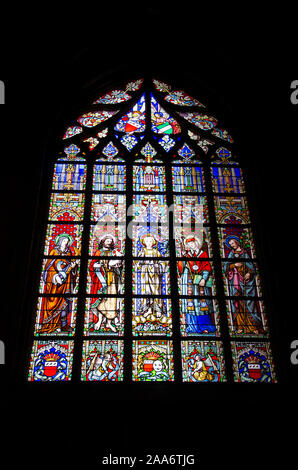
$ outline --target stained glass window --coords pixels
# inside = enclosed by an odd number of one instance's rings
[[[245,178],[240,159],[235,155],[232,135],[218,117],[209,112],[207,104],[191,92],[151,77],[137,77],[108,89],[101,88],[74,121],[66,123],[57,146],[57,155],[53,158],[48,215],[44,230],[39,279],[33,315],[32,347],[27,372],[29,381],[131,382],[163,382],[216,383],[229,381],[242,382],[273,382],[277,380],[272,356],[267,312],[246,191]]]

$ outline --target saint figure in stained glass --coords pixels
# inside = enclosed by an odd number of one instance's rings
[[[261,315],[254,299],[248,300],[242,300],[238,298],[242,296],[257,297],[257,289],[255,275],[255,268],[247,252],[241,247],[240,240],[236,237],[229,237],[226,242],[232,248],[228,256],[229,260],[224,263],[224,270],[227,280],[229,295],[237,298],[231,301],[234,321],[238,328],[236,332],[241,333],[245,330],[245,333],[251,332],[258,334],[262,330],[263,332]]]
[[[140,277],[142,294],[154,295],[155,296],[162,295],[163,288],[163,281],[165,265],[162,261],[156,260],[137,260],[138,272],[138,278]],[[143,257],[160,257],[161,255],[157,247],[157,241],[152,234],[148,233],[142,237],[142,243],[143,247],[139,255]],[[159,317],[164,313],[164,303],[160,300],[157,299],[153,304],[148,298],[148,302],[144,303],[142,309],[142,314],[145,316],[155,312]]]
[[[190,299],[182,298],[182,312],[186,317],[187,326],[186,333],[209,333],[217,331],[214,321],[213,301],[209,298],[212,293],[211,287],[212,285],[212,271],[210,263],[207,260],[207,252],[202,250],[202,244],[200,240],[194,236],[190,236],[184,240],[184,250],[183,254],[188,258],[197,258],[192,261],[178,261],[178,270],[180,277],[182,295],[199,295],[202,297]]]
[[[98,259],[98,257],[107,255],[112,252],[115,257],[123,254],[119,251],[114,249],[114,236],[107,234],[100,240],[98,249],[95,253],[96,259],[93,259],[90,264],[89,269],[91,280],[91,294],[94,295],[116,295],[121,294],[122,286],[122,267],[123,263],[121,259]],[[106,327],[115,332],[117,331],[111,321],[115,319],[119,314],[119,310],[117,307],[117,297],[110,297],[98,298],[94,297],[91,301],[91,309],[97,318],[94,328],[96,330],[100,329],[103,320],[105,319],[106,323]]]
[[[67,234],[62,234],[56,237],[56,244],[55,249],[51,250],[50,255],[56,258],[50,258],[46,261],[43,273],[44,289],[44,293],[52,295],[43,298],[42,309],[42,325],[39,331],[40,334],[45,333],[50,333],[58,329],[64,331],[68,331],[72,328],[68,323],[67,319],[70,312],[70,301],[66,295],[73,293],[78,271],[79,260],[70,259],[65,257],[76,253],[75,248],[71,246],[73,240],[71,236]]]

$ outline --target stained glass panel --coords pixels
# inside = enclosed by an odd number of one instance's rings
[[[127,132],[125,133],[143,132],[145,129],[145,95],[142,96],[132,109],[119,120],[116,125],[115,128],[116,131]]]
[[[108,119],[118,112],[118,110],[114,110],[116,111],[111,111],[91,112],[87,113],[81,116],[76,120],[85,127],[91,128],[95,126]]]
[[[178,112],[178,114],[189,122],[193,124],[203,130],[209,130],[216,126],[218,122],[214,117],[205,114],[193,112]]]
[[[247,205],[246,198],[242,196],[235,196],[231,197],[224,195],[214,196],[216,220],[218,224],[249,224],[250,222],[248,209]]]
[[[55,341],[34,341],[32,349],[28,378],[28,381],[38,381],[42,382],[51,381],[67,381],[71,379],[72,372],[73,352],[74,341],[67,341],[57,340]]]
[[[152,94],[151,96],[151,115],[152,131],[159,134],[177,134],[181,132],[181,128],[177,121],[168,114],[160,105],[156,100]]]
[[[115,89],[110,92],[107,93],[99,98],[92,103],[95,104],[114,104],[121,103],[127,101],[131,99],[131,95],[130,95],[124,91]]]
[[[127,83],[124,90],[115,89],[108,92],[103,95],[92,103],[95,104],[114,104],[121,103],[127,101],[131,99],[131,95],[128,94],[127,91],[136,91],[140,88],[142,83],[143,83],[143,79],[139,79],[132,82]]]
[[[127,101],[131,99],[131,95],[128,94],[127,91],[137,91],[141,86],[143,82],[143,79],[140,79],[127,83],[125,87],[125,90],[117,89],[112,90],[106,93],[93,102],[93,104],[113,104],[122,103]]]
[[[234,159],[234,156],[232,160],[232,152],[224,147],[221,147],[216,150],[215,154],[211,155],[211,161],[212,165],[239,165]]]
[[[41,335],[48,336],[74,336],[77,308],[77,299],[63,296],[48,296],[46,297],[39,297],[37,305],[37,313],[34,333],[37,337]]]
[[[58,256],[60,252],[65,255],[69,255],[76,256],[80,255],[81,249],[81,238],[83,229],[83,225],[70,223],[68,224],[48,224],[47,229],[45,242],[44,249],[44,255]]]
[[[144,79],[143,78],[139,78],[141,79],[134,80],[130,82],[127,83],[125,89],[127,91],[135,91],[139,90],[141,86],[143,83]]]
[[[172,340],[139,340],[137,341],[133,341],[133,380],[136,381],[155,382],[174,381],[173,349]]]
[[[84,203],[85,197],[83,193],[52,193],[50,201],[49,220],[54,221],[68,222],[73,221],[82,221],[84,212]]]
[[[253,300],[237,298],[232,298],[227,300],[226,301],[226,307],[227,311],[230,335],[233,337],[254,337],[258,336],[263,337],[267,337],[267,321],[264,309],[264,305],[262,301],[253,299]]]
[[[168,134],[167,134],[162,137],[162,138],[158,140],[158,143],[163,147],[166,152],[169,152],[173,146],[174,146],[176,142],[171,138],[170,138]]]
[[[204,138],[203,138],[199,135],[189,130],[188,131],[188,135],[192,140],[196,141],[197,145],[198,145],[201,147],[205,154],[207,154],[209,149],[209,146],[214,145],[214,142],[208,139]]]
[[[240,168],[230,167],[211,167],[211,175],[213,191],[221,193],[241,193],[245,192],[244,181],[243,182],[242,172]]]
[[[125,161],[122,157],[116,156],[106,156],[101,153],[98,153],[99,157],[99,158],[96,159],[95,162],[103,162],[112,163],[125,162]]]
[[[96,258],[89,261],[88,263],[87,282],[86,289],[87,293],[94,296],[103,295],[110,295],[112,296],[124,294],[124,261],[121,259],[104,258],[100,259]]]
[[[213,129],[211,133],[212,134],[221,139],[228,141],[229,143],[233,143],[234,142],[231,136],[227,131],[228,130],[218,128],[217,129]]]
[[[74,135],[81,134],[79,133],[83,132],[83,128],[80,126],[74,125],[69,127],[68,127],[65,132],[63,136],[63,138],[64,140],[74,136]]]
[[[153,223],[167,223],[168,219],[168,207],[166,203],[166,194],[134,194],[133,197],[133,201],[132,214],[131,214],[136,222]]]
[[[138,138],[133,135],[129,134],[124,134],[120,139],[121,143],[130,151],[133,149],[138,142]]]
[[[114,158],[119,152],[118,148],[114,145],[112,141],[111,141],[102,149],[102,153],[109,159],[114,159]]]
[[[263,342],[252,343],[242,342],[232,342],[232,351],[234,375],[234,379],[236,382],[255,383],[259,382],[266,383],[277,382],[273,364],[271,351],[269,343]]]
[[[212,250],[210,234],[210,228],[201,226],[199,230],[195,230],[190,226],[182,225],[184,226],[175,227],[175,232],[176,254],[177,257],[184,257],[197,258],[201,252],[201,251],[206,253],[208,257],[212,257]]]
[[[153,146],[148,142],[147,142],[141,150],[141,156],[142,154],[145,158],[146,156],[146,162],[148,163],[152,163],[153,159],[157,154],[157,152]]]
[[[168,226],[164,225],[158,225],[135,225],[132,227],[133,255],[139,257],[160,257],[169,256],[169,248],[168,243],[169,237],[168,230]]]
[[[83,342],[82,366],[81,373],[81,380],[84,381],[123,381],[123,351],[124,345],[122,340],[89,340]]]
[[[220,331],[219,324],[219,312],[217,300],[211,298],[191,297],[179,299],[180,320],[181,330],[181,335],[185,337],[190,337],[202,335],[207,336],[214,335],[218,336]]]
[[[171,162],[174,164],[192,165],[197,164],[201,165],[202,163],[202,161],[201,160],[197,158],[191,157],[190,159],[180,158],[176,158]]]
[[[193,98],[188,95],[183,91],[179,90],[180,91],[172,91],[167,95],[163,98],[167,101],[173,104],[184,106],[199,106],[204,107],[204,105],[197,100]]]
[[[97,164],[94,166],[93,183],[93,190],[98,191],[124,191],[126,188],[126,171],[124,165],[111,165]]]
[[[133,276],[132,287],[134,295],[148,295],[152,296],[167,295],[170,293],[170,282],[169,263],[168,261],[152,260],[145,259],[143,260],[133,260]]]
[[[133,166],[133,191],[148,191],[161,192],[165,191],[166,187],[165,174],[165,168],[162,166],[138,165]]]
[[[204,299],[212,295],[215,295],[216,291],[214,276],[213,263],[206,259],[206,252],[202,252],[197,259],[191,260],[179,260],[177,263],[178,289],[180,295],[191,296],[200,296]],[[200,310],[203,315],[203,307],[209,311],[209,307],[202,301]]]
[[[204,192],[204,180],[202,167],[198,166],[173,166],[172,171],[173,191],[178,192]]]
[[[178,153],[182,158],[185,162],[189,162],[191,159],[195,154],[195,152],[190,148],[188,144],[184,143],[184,144],[178,151]]]
[[[171,86],[162,81],[155,79],[153,79],[153,83],[154,83],[156,89],[159,91],[163,93],[168,92],[166,93],[170,92],[171,88]]]
[[[122,194],[101,193],[97,193],[92,195],[91,213],[91,221],[110,223],[114,223],[125,222],[126,216],[126,196]]]
[[[89,144],[89,150],[91,151],[98,145],[99,141],[96,137],[89,137],[85,139],[84,138],[83,142],[88,142]]]
[[[54,171],[52,183],[52,190],[71,190],[75,191],[80,190],[84,190],[86,182],[86,164],[64,163],[57,163],[54,167]]]
[[[255,258],[255,252],[252,231],[251,233],[251,229],[243,227],[244,226],[239,224],[232,226],[222,226],[218,227],[218,235],[220,246],[220,253],[223,258],[228,258],[234,252],[240,256],[251,258]]]
[[[86,299],[85,313],[84,332],[84,336],[105,335],[117,335],[122,336],[124,332],[124,299],[117,297],[92,297]]]
[[[163,93],[169,93],[163,98],[167,101],[173,104],[183,106],[200,106],[204,107],[204,105],[194,98],[193,98],[185,93],[185,92],[181,90],[171,91],[171,86],[161,81],[154,79],[153,78],[153,82],[157,90]]]
[[[145,335],[172,335],[172,323],[171,304],[171,300],[166,298],[160,298],[148,297],[146,298],[137,298],[133,299],[132,314],[132,320],[133,334],[134,336]]]
[[[246,258],[230,258],[230,259],[222,262],[222,270],[224,282],[225,293],[229,296],[245,296],[252,297],[261,296],[260,279],[256,263]],[[252,310],[256,310],[253,307]]]
[[[225,382],[226,380],[222,343],[217,341],[182,341],[182,357],[183,379],[184,382]]]
[[[89,255],[94,256],[123,256],[125,252],[125,243],[126,225],[121,225],[107,224],[103,225],[98,223],[97,225],[91,226],[90,232]]]
[[[78,290],[78,286],[80,266],[80,261],[77,259],[72,259],[69,257],[63,256],[63,252],[59,257],[59,253],[53,252],[52,256],[56,255],[55,258],[44,259],[42,265],[42,269],[39,290],[40,293],[55,295],[75,294]]]
[[[205,196],[197,195],[176,195],[173,197],[174,203],[174,222],[184,224],[194,224],[199,225],[208,222],[208,210],[207,201]]]
[[[67,147],[64,148],[64,153],[61,158],[58,158],[58,161],[85,161],[85,158],[77,155],[80,153],[80,148],[74,144],[72,144]]]

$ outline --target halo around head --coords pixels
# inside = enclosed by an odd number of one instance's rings
[[[141,242],[143,246],[145,246],[144,241],[145,238],[153,238],[155,243],[154,244],[153,246],[156,246],[157,244],[157,240],[153,234],[151,233],[145,233],[145,235],[144,233],[140,239],[140,243]]]
[[[73,241],[74,241],[72,236],[71,235],[66,233],[63,233],[56,236],[55,241],[55,245],[58,245],[60,239],[63,238],[67,238],[69,241],[69,245],[72,245]]]
[[[230,243],[229,245],[230,240],[234,239],[238,241],[241,246],[241,241],[239,237],[237,236],[232,235],[227,237],[225,243],[226,241],[226,244],[229,249],[231,248]]]

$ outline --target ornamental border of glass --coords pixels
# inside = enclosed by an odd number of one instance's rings
[[[28,380],[34,382],[58,381],[161,382],[277,382],[270,346],[269,330],[245,189],[245,177],[233,152],[233,139],[225,129],[217,127],[218,120],[210,115],[201,102],[161,81],[146,78],[124,83],[121,87],[103,91],[93,102],[89,112],[82,115],[67,128],[60,143],[61,151],[53,164],[49,214],[45,230],[44,249],[39,289],[34,310],[34,326]],[[165,225],[167,206],[174,208]]]

